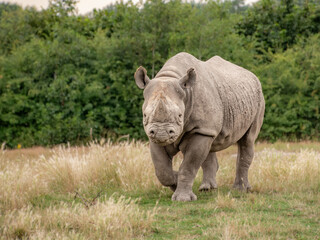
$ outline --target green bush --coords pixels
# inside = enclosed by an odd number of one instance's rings
[[[269,140],[286,139],[288,138],[293,140],[302,139],[319,139],[320,127],[320,117],[319,110],[320,102],[319,98],[320,88],[320,33],[309,38],[307,42],[302,42],[283,53],[275,54],[271,63],[260,65],[255,72],[259,76],[263,86],[264,94],[266,101],[266,110],[264,123],[260,137]]]

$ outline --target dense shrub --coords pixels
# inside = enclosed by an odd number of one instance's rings
[[[260,65],[257,69],[257,74],[262,82],[266,104],[265,120],[260,137],[268,140],[272,140],[288,138],[292,140],[301,139],[315,139],[319,138],[320,128],[320,117],[319,110],[320,102],[319,98],[320,88],[320,33],[312,37],[306,42],[302,42],[286,52],[274,55],[272,62],[269,64]]]

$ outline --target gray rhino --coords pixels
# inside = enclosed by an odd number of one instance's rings
[[[157,74],[154,79],[150,80],[144,67],[139,67],[134,76],[136,84],[140,89],[144,89],[143,118],[144,129],[150,141],[150,147],[152,159],[157,177],[162,184],[171,188],[174,192],[172,201],[190,201],[198,199],[192,190],[193,183],[198,170],[201,166],[203,170],[203,180],[199,190],[204,191],[217,188],[216,179],[216,173],[219,167],[216,152],[224,149],[237,142],[238,152],[234,188],[247,191],[251,188],[248,179],[248,170],[254,155],[254,142],[258,135],[263,121],[265,106],[261,85],[257,77],[249,71],[225,60],[217,55],[204,62],[187,53],[179,53],[168,60]],[[172,159],[180,150],[183,154],[184,158],[178,172],[172,170]]]

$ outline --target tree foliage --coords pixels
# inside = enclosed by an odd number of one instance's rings
[[[142,92],[134,85],[133,76],[136,68],[141,65],[145,66],[150,77],[154,76],[168,58],[181,51],[186,51],[203,60],[219,55],[254,72],[261,80],[266,100],[265,122],[260,137],[272,141],[280,138],[307,139],[319,138],[319,105],[320,67],[319,7],[313,3],[295,4],[289,0],[278,2],[263,0],[252,7],[244,6],[242,1],[209,1],[205,3],[185,3],[179,0],[164,1],[158,0],[148,0],[143,3],[121,2],[109,6],[102,10],[96,10],[84,16],[76,15],[75,0],[51,0],[48,8],[40,11],[31,8],[23,9],[17,5],[0,4],[0,142],[6,142],[9,147],[40,145],[50,145],[69,142],[75,144],[102,137],[116,138],[127,134],[132,138],[145,138],[141,118]]]
[[[310,139],[319,137],[320,123],[320,117],[319,110],[320,102],[319,98],[320,88],[320,34],[316,34],[308,39],[307,42],[302,42],[283,53],[275,54],[271,63],[258,66],[256,72],[262,82],[266,104],[266,108],[265,119],[261,134],[261,137],[272,141],[285,137],[291,139]]]
[[[310,3],[306,1],[301,5],[294,4],[294,0],[282,0],[278,1],[274,0],[261,0],[251,8],[249,8],[242,19],[237,25],[238,33],[245,35],[247,37],[254,37],[257,41],[256,48],[262,53],[270,50],[274,52],[278,50],[286,50],[298,41],[300,37],[307,37],[320,31],[320,5],[318,0]]]

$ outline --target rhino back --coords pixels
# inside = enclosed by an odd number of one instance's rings
[[[185,75],[187,70],[192,67],[198,66],[201,61],[196,58],[190,54],[185,52],[181,52],[170,58],[163,66],[157,74],[155,78],[172,78],[179,79]]]

